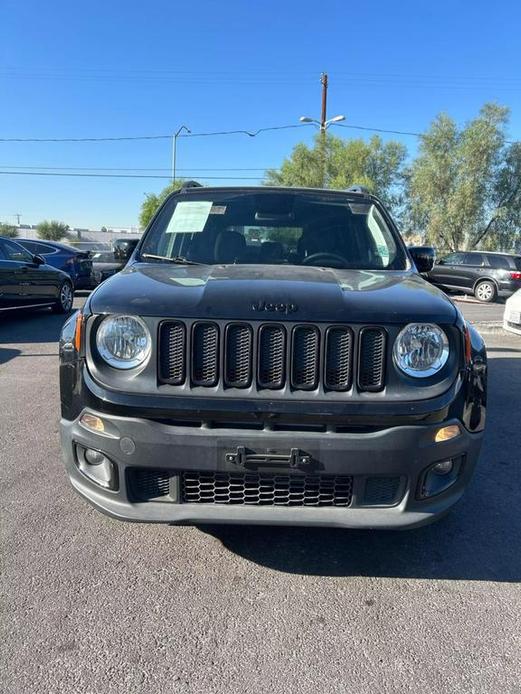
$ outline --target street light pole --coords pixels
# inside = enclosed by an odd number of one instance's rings
[[[327,120],[327,101],[328,79],[327,73],[322,73],[320,78],[322,89],[321,118],[318,120],[305,116],[301,116],[299,120],[303,123],[312,123],[318,126],[320,134],[319,141],[321,164],[321,185],[325,187],[326,181],[326,130],[334,123],[345,120],[345,115],[339,115]]]
[[[176,161],[177,139],[178,137],[183,130],[190,134],[191,130],[185,125],[181,125],[178,129],[173,135],[172,148],[172,161],[171,182],[174,183],[176,179]]]
[[[322,103],[321,116],[320,127],[321,133],[325,136],[326,131],[327,115],[327,99],[328,81],[328,77],[327,73],[321,73],[322,95]]]

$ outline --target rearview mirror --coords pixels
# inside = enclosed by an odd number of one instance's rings
[[[417,246],[408,248],[410,254],[419,273],[427,273],[431,271],[434,265],[436,257],[436,252],[433,247],[425,246]]]
[[[45,264],[45,259],[40,255],[38,254],[33,256],[33,263],[39,266]]]

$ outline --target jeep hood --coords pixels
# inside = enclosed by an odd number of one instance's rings
[[[102,284],[92,293],[86,308],[95,314],[128,313],[146,316],[213,319],[256,320],[280,320],[286,317],[293,321],[383,323],[404,323],[414,321],[428,321],[447,324],[456,323],[457,311],[451,301],[441,292],[412,271],[377,271],[272,265],[181,265],[157,263],[134,263]]]

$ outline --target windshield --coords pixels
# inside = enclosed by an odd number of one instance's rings
[[[140,257],[148,262],[187,261],[208,264],[243,264],[296,265],[341,268],[372,269],[406,269],[406,257],[401,245],[387,224],[379,208],[373,202],[325,192],[281,191],[202,191],[185,196],[179,194],[169,200],[151,226],[140,249]]]

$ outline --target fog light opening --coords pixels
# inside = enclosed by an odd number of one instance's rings
[[[422,499],[430,498],[442,493],[451,487],[459,478],[463,463],[463,457],[451,459],[446,459],[430,465],[424,472],[420,480],[418,491],[418,497]]]
[[[105,456],[99,451],[92,449],[87,448],[84,453],[85,457],[87,463],[92,466],[101,465],[107,460]]]
[[[93,431],[100,433],[105,433],[105,425],[103,420],[99,417],[89,413],[84,413],[79,420],[81,425]]]
[[[446,460],[435,464],[432,468],[432,472],[438,475],[442,476],[450,474],[454,468],[454,464],[452,460]]]
[[[439,428],[434,437],[435,442],[437,443],[450,440],[457,437],[461,434],[461,430],[458,424],[449,425]]]
[[[98,450],[75,445],[76,459],[76,464],[80,472],[93,482],[98,485],[106,489],[117,490],[117,467],[104,453]]]

